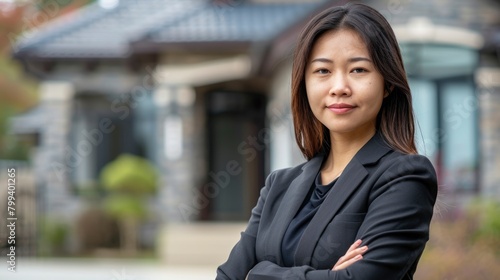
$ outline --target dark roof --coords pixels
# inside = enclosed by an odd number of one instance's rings
[[[220,7],[214,6],[200,11],[175,23],[148,34],[148,38],[154,42],[199,42],[222,41],[255,41],[268,40],[292,24],[299,19],[310,13],[318,5],[309,3],[301,3],[299,4],[244,4],[234,7]]]
[[[381,12],[389,21],[393,25],[407,23],[410,18],[415,17],[425,17],[430,19],[434,24],[438,25],[459,27],[475,31],[480,31],[491,26],[498,26],[500,23],[500,2],[493,0],[480,0],[476,1],[464,0],[421,0],[419,1],[399,1],[389,4],[385,1],[369,1],[369,5]]]
[[[201,0],[121,0],[116,8],[108,9],[102,8],[96,3],[73,13],[48,25],[33,36],[27,36],[21,39],[15,50],[16,57],[26,55],[38,57],[63,58],[68,57],[123,57],[129,55],[130,51],[129,43],[141,37],[159,24],[166,25],[205,7],[207,1]]]
[[[236,4],[214,4],[209,0],[121,0],[118,6],[112,9],[104,9],[96,3],[76,12],[59,19],[33,34],[22,36],[14,50],[15,57],[60,58],[114,58],[127,57],[134,51],[132,43],[139,43],[144,41],[150,44],[160,44],[180,42],[236,42],[270,40],[277,34],[291,24],[309,14],[319,4],[309,3],[285,4],[246,4],[235,1]]]

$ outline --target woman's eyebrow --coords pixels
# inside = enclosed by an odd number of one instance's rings
[[[372,61],[372,60],[366,57],[351,57],[353,58],[349,58],[348,61],[348,62],[353,63],[353,62],[366,61],[371,63]]]
[[[372,61],[372,60],[366,57],[353,57],[348,59],[348,62],[351,63],[362,61],[367,61],[371,63]],[[334,62],[330,59],[324,58],[316,58],[312,60],[311,61],[310,63],[318,62],[327,63],[332,63]]]
[[[312,60],[311,59],[311,63],[318,62],[329,63],[333,63],[333,61],[329,59],[325,58],[316,58]]]

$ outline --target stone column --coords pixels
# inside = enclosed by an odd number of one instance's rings
[[[479,93],[480,119],[480,150],[481,154],[480,171],[480,191],[482,196],[489,198],[495,198],[500,200],[500,140],[499,142],[500,134],[500,68],[480,68],[476,73],[476,81]]]
[[[271,131],[270,154],[270,171],[297,165],[305,160],[298,147],[295,140],[293,122],[290,104],[291,79],[292,65],[292,61],[288,61],[275,70],[270,89],[271,97],[267,107],[267,116]]]
[[[195,120],[194,108],[195,92],[191,87],[183,85],[160,85],[154,93],[154,98],[157,109],[157,128],[158,160],[157,164],[160,168],[161,178],[158,201],[160,217],[164,222],[188,222],[196,218],[200,205],[196,200],[197,192],[195,187],[196,181],[195,171],[196,161],[196,152],[194,124]]]
[[[62,218],[69,220],[74,211],[70,210],[75,207],[74,198],[70,190],[68,177],[75,160],[68,141],[68,136],[71,124],[74,89],[71,83],[66,82],[46,81],[40,85],[41,106],[45,117],[43,129],[41,133],[40,151],[38,164],[35,165],[35,174],[40,180],[41,208],[43,212],[48,215]]]

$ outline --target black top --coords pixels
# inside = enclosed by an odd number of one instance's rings
[[[327,195],[337,180],[336,179],[326,185],[321,185],[321,179],[320,172],[318,172],[312,190],[308,193],[309,199],[305,199],[300,209],[289,225],[284,235],[281,248],[284,264],[287,267],[294,267],[294,257],[299,241],[302,236],[304,231],[325,199]]]

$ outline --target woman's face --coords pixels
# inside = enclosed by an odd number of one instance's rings
[[[347,133],[356,135],[373,134],[375,130],[377,115],[381,107],[384,96],[384,79],[375,66],[363,41],[356,32],[348,29],[342,29],[328,32],[319,37],[313,46],[306,68],[305,78],[307,97],[314,116],[333,133]]]

